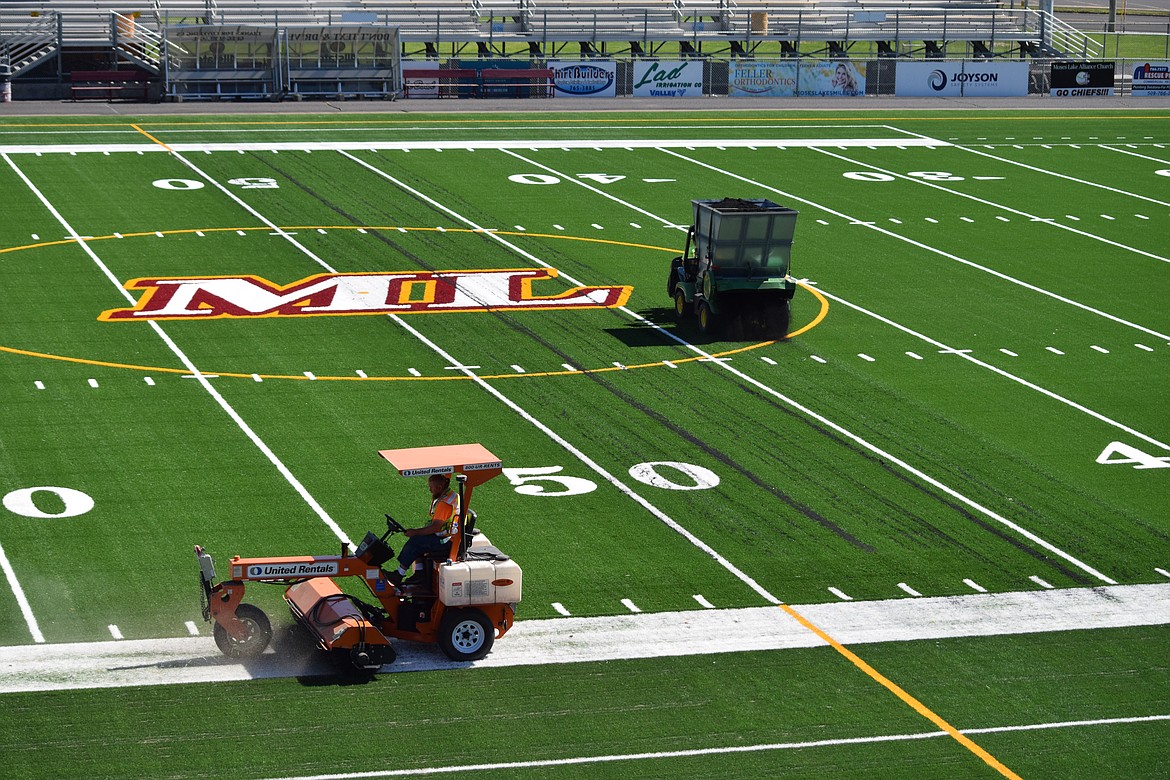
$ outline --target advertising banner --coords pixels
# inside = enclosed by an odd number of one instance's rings
[[[798,91],[801,96],[865,96],[865,78],[854,64],[847,60],[801,63]]]
[[[746,61],[733,61],[729,68],[728,84],[729,96],[736,97],[795,97],[798,82],[797,62],[773,63]]]
[[[768,63],[744,61],[731,62],[729,70],[729,95],[740,97],[843,96],[861,96],[865,94],[865,78],[851,61],[799,62]]]
[[[1131,85],[1131,93],[1135,96],[1170,96],[1170,62],[1154,62],[1140,65],[1135,68]]]
[[[554,97],[616,97],[616,63],[612,61],[600,61],[596,62],[552,60],[546,66],[554,72]]]
[[[1115,62],[1108,62],[1055,62],[1051,64],[1050,96],[1069,97],[1114,96]]]
[[[703,63],[699,61],[676,62],[666,61],[662,62],[638,60],[633,63],[633,95],[640,97],[702,97],[703,75]]]
[[[405,93],[408,98],[436,99],[440,97],[439,78],[441,74],[438,62],[413,62],[403,69],[403,81],[405,88]]]
[[[895,76],[895,96],[986,97],[1026,96],[1028,88],[1029,64],[1021,61],[1003,62],[908,62],[898,61]]]

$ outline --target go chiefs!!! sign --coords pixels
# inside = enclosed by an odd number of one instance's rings
[[[151,320],[187,320],[289,316],[312,316],[512,310],[547,310],[620,307],[628,301],[632,286],[581,286],[544,296],[533,293],[534,283],[558,277],[556,269],[525,269],[341,274],[319,274],[283,287],[256,276],[134,279],[125,288],[146,290],[136,307],[106,310],[98,319],[104,321]]]

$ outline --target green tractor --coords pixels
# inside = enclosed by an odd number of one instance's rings
[[[724,333],[731,338],[763,337],[781,339],[787,335],[790,317],[790,303],[797,284],[789,275],[792,240],[798,212],[765,199],[744,199],[726,198],[721,200],[693,200],[694,220],[688,232],[683,255],[672,260],[667,289],[680,322],[693,313],[697,316],[700,331],[705,335]]]

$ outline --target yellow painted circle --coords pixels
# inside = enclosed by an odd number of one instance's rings
[[[298,226],[278,227],[283,232],[306,230],[343,230],[472,233],[491,233],[497,235],[533,237],[596,243],[675,253],[677,249],[614,240],[565,235],[481,229],[385,226]],[[263,231],[272,233],[272,227],[258,227],[206,228],[140,232],[56,240],[0,249],[0,255],[20,251],[77,243],[151,236]],[[476,375],[481,379],[507,379],[581,375],[675,365],[705,360],[705,355],[623,366],[610,366],[588,369],[488,375]],[[0,352],[44,359],[153,373],[191,374],[188,369],[138,365],[88,359],[26,350],[0,345]],[[471,379],[465,374],[438,376],[314,376],[315,381],[465,381]],[[813,287],[798,281],[799,286],[813,294],[820,302],[818,314],[807,324],[788,334],[789,338],[805,333],[818,325],[828,315],[829,301]],[[257,379],[280,379],[310,381],[307,375],[280,375],[200,370],[203,375],[223,377]],[[774,339],[727,351],[712,353],[711,357],[722,358],[774,344]]]

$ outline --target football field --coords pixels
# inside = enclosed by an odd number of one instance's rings
[[[356,777],[445,774],[509,777],[1163,777],[1170,776],[1170,109],[1000,112],[791,111],[25,118],[0,120],[0,498],[0,729],[12,777]],[[195,543],[217,557],[329,554],[383,526],[382,513],[422,526],[429,498],[422,480],[401,478],[378,450],[479,442],[501,459],[505,474],[474,491],[480,529],[524,568],[524,592],[515,627],[482,663],[452,664],[435,647],[403,646],[401,661],[373,679],[336,676],[281,638],[292,621],[276,587],[249,586],[248,597],[271,616],[279,640],[260,662],[220,659],[200,614]],[[790,273],[798,280],[788,338],[776,341],[702,334],[693,316],[677,317],[666,282],[691,220],[691,199],[766,198],[799,211]]]

